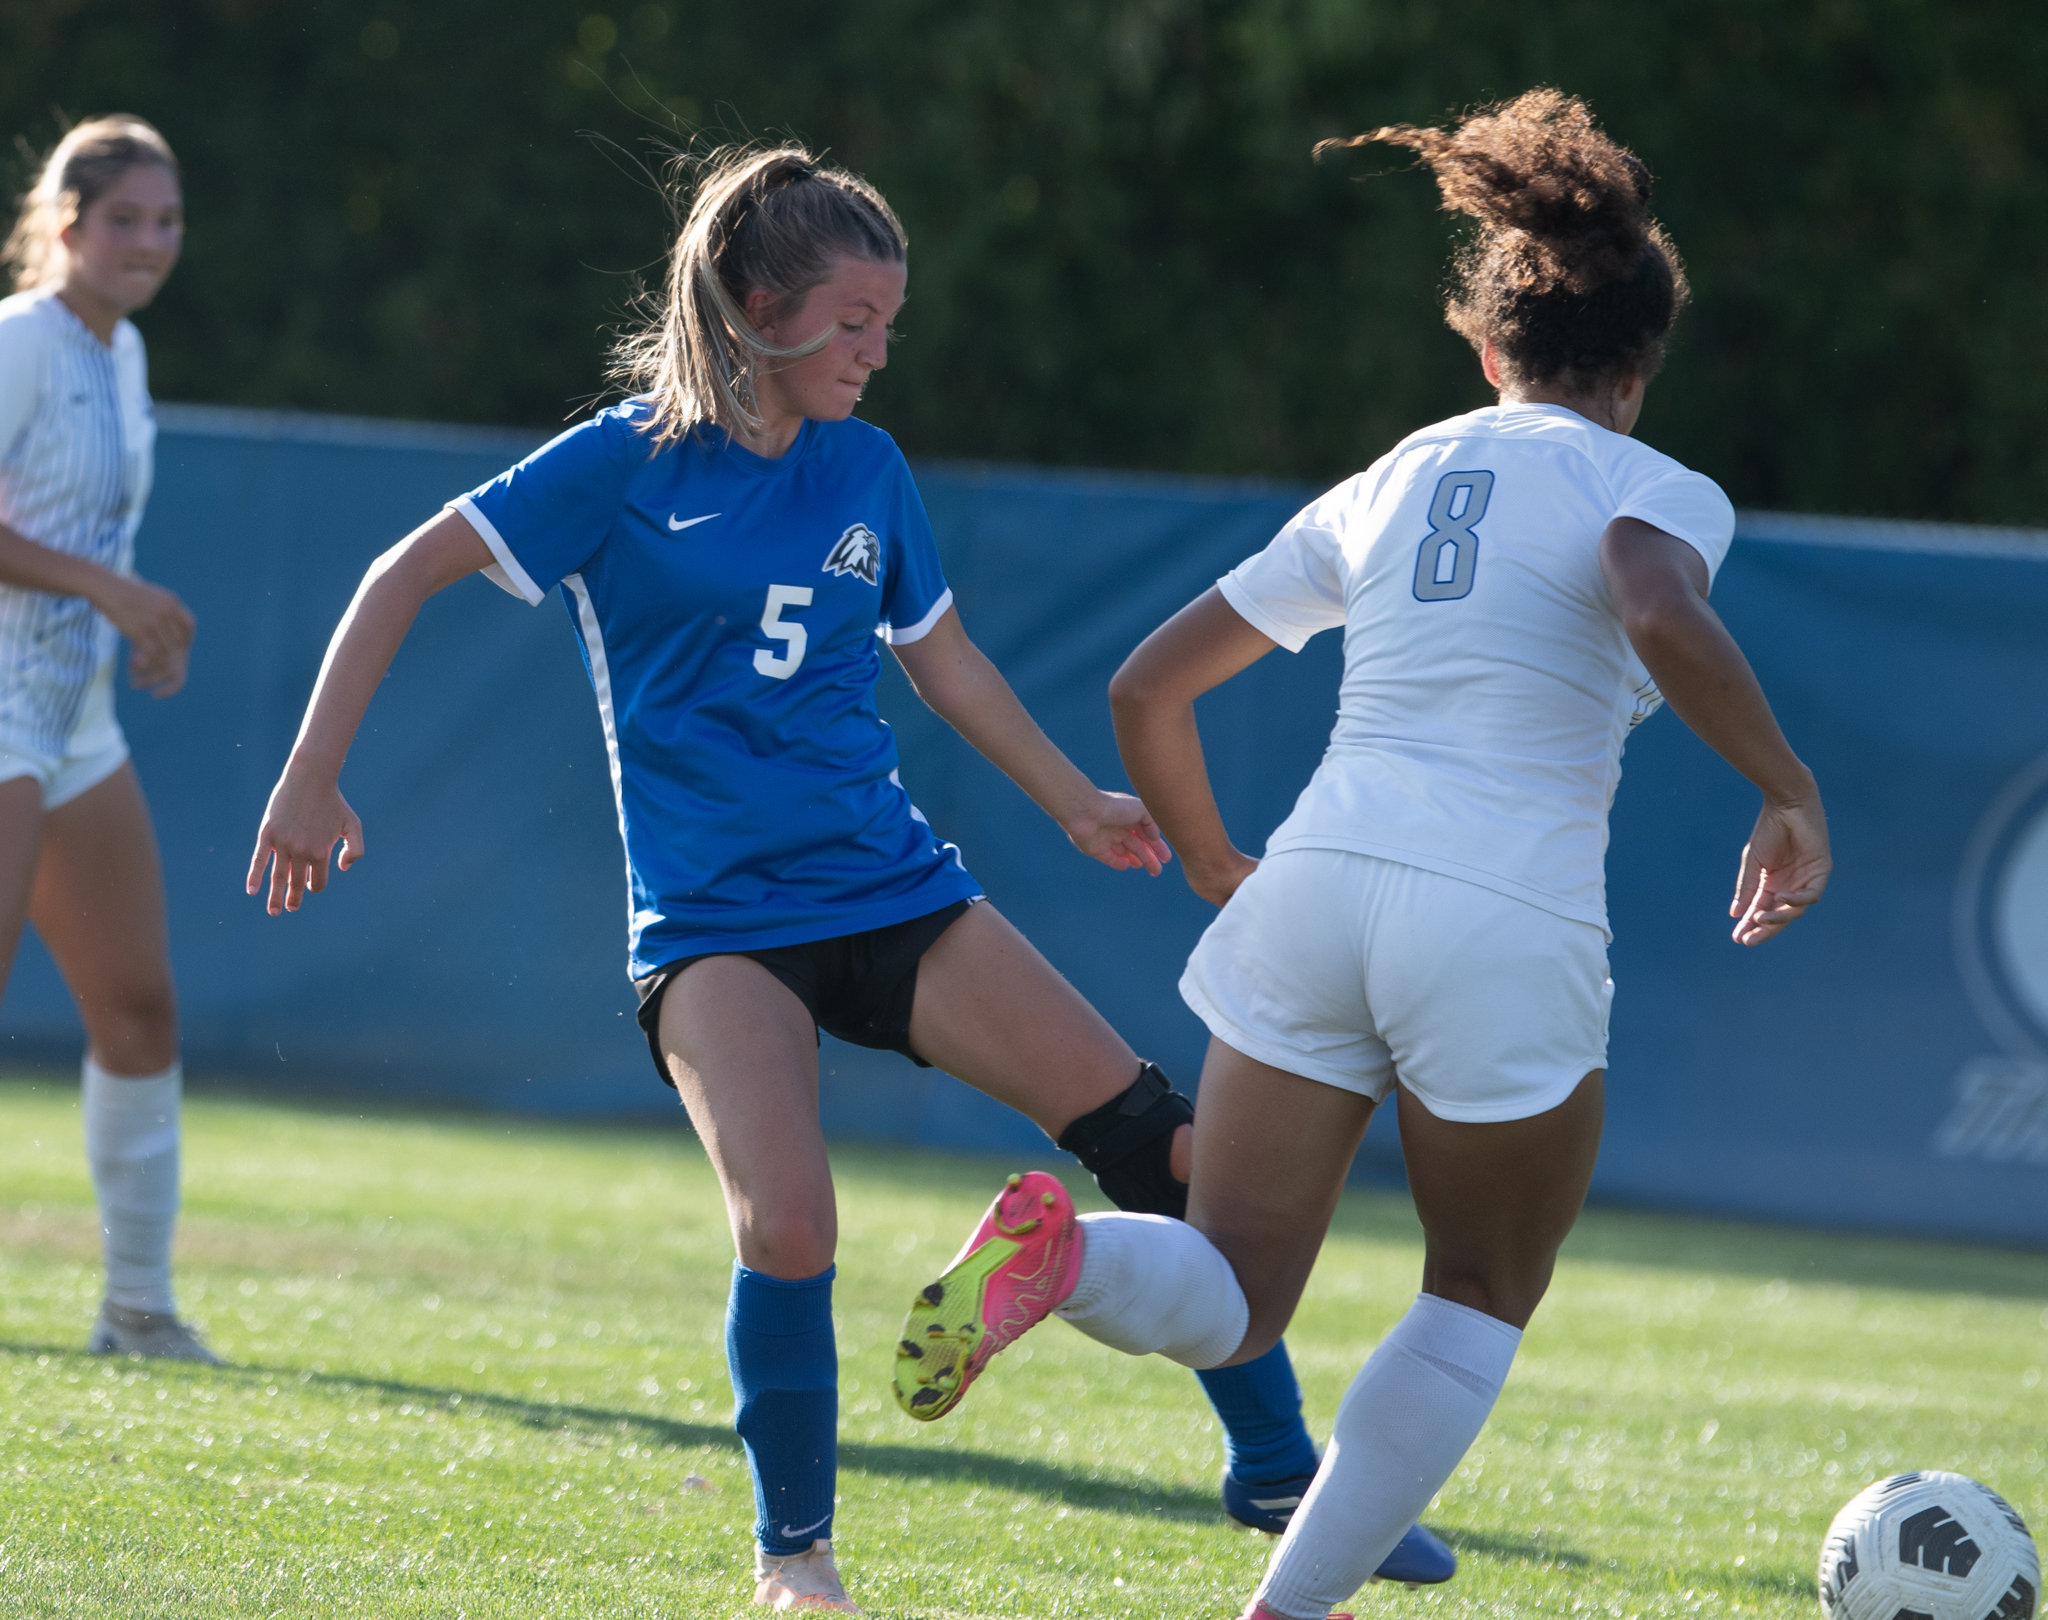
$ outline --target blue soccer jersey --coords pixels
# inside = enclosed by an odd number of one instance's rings
[[[902,456],[887,434],[860,421],[808,422],[782,459],[762,459],[708,426],[658,454],[645,430],[649,403],[631,400],[569,430],[497,478],[451,503],[491,548],[493,581],[537,606],[558,583],[579,639],[603,723],[628,866],[630,971],[636,977],[686,956],[803,943],[903,922],[980,893],[953,846],[937,838],[899,783],[894,738],[874,703],[882,640],[902,645],[926,636],[951,604],[928,518]]]

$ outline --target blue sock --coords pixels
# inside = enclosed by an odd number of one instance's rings
[[[1225,1429],[1227,1465],[1232,1475],[1245,1484],[1271,1484],[1316,1472],[1318,1455],[1301,1414],[1301,1393],[1283,1340],[1264,1356],[1235,1367],[1196,1372]]]
[[[777,1555],[808,1551],[814,1539],[831,1537],[836,1479],[837,1365],[831,1308],[834,1267],[817,1277],[798,1281],[779,1280],[735,1263],[726,1321],[728,1361],[736,1408],[735,1424],[748,1456],[757,1506],[756,1538],[766,1552]]]

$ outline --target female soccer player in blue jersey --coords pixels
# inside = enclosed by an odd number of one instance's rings
[[[18,290],[0,303],[0,986],[4,984],[25,919],[33,923],[75,997],[87,1034],[80,1113],[101,1219],[106,1272],[104,1301],[88,1342],[92,1351],[210,1362],[218,1360],[175,1314],[170,1253],[180,1194],[181,1069],[162,876],[150,817],[113,705],[119,639],[131,641],[130,682],[165,698],[182,687],[195,621],[176,595],[134,574],[134,539],[152,483],[154,431],[143,341],[127,316],[149,304],[178,259],[184,229],[178,165],[162,135],[139,119],[115,115],[73,127],[44,162],[5,247]]]
[[[1425,1246],[1420,1295],[1368,1359],[1340,1405],[1330,1447],[1243,1620],[1322,1620],[1361,1583],[1454,1470],[1488,1418],[1588,1189],[1600,1138],[1610,997],[1603,865],[1609,809],[1628,732],[1665,701],[1762,795],[1731,906],[1738,944],[1768,942],[1820,899],[1832,865],[1819,793],[1706,595],[1733,538],[1734,511],[1716,484],[1630,436],[1686,288],[1676,253],[1648,213],[1649,175],[1572,97],[1541,89],[1444,129],[1387,128],[1359,138],[1415,148],[1434,169],[1446,208],[1477,220],[1447,311],[1500,401],[1411,433],[1369,469],[1330,490],[1136,650],[1110,688],[1121,755],[1200,893],[1222,909],[1192,955],[1180,988],[1213,1035],[1203,1080],[1187,1223],[1062,1212],[1056,1192],[1031,1230],[1000,1248],[1043,1249],[1062,1281],[1033,1302],[1106,1343],[1207,1368],[1259,1354],[1291,1318],[1375,1106],[1394,1105]],[[1193,703],[1260,658],[1341,626],[1346,660],[1337,725],[1324,760],[1258,861],[1233,848],[1211,794]],[[916,1399],[926,1369],[957,1359],[969,1377],[1020,1329],[1015,1310],[983,1329],[956,1295],[975,1284],[987,1227],[911,1309],[898,1393]],[[994,1206],[1013,1230],[1027,1176]]]
[[[924,699],[1055,818],[1080,850],[1114,868],[1159,871],[1169,852],[1137,799],[1096,789],[1048,740],[962,629],[910,471],[887,435],[852,418],[906,292],[906,239],[871,186],[794,148],[726,154],[706,166],[672,255],[665,312],[622,355],[633,398],[570,431],[428,522],[374,564],[333,638],[294,751],[270,800],[248,877],[276,914],[323,887],[336,841],[344,870],[364,853],[362,828],[337,786],[349,742],[422,601],[476,571],[532,604],[560,586],[599,704],[628,861],[630,963],[656,1068],[678,1091],[723,1183],[738,1257],[728,1315],[730,1374],[758,1500],[758,1602],[851,1609],[831,1557],[837,1380],[830,1311],[837,1214],[817,1109],[817,1030],[942,1067],[1023,1112],[1083,1160],[1122,1207],[1179,1213],[1186,1187],[1169,1162],[1191,1110],[988,903],[955,848],[935,835],[898,781],[895,745],[874,704],[880,644],[888,644]],[[1262,1481],[1309,1474],[1315,1462],[1283,1351],[1256,1367],[1219,1373],[1208,1386],[1232,1432],[1233,1464]],[[1419,1530],[1410,1551],[1447,1574],[1445,1551]],[[1283,1521],[1292,1500],[1243,1509]]]

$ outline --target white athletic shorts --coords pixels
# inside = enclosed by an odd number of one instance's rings
[[[1398,1079],[1435,1117],[1482,1123],[1527,1118],[1562,1104],[1589,1071],[1604,1068],[1611,992],[1603,930],[1459,879],[1357,852],[1308,848],[1269,855],[1242,885],[1199,941],[1179,985],[1184,999],[1219,1040],[1261,1063],[1383,1101]]]
[[[114,661],[108,660],[95,672],[78,720],[61,753],[14,749],[0,743],[0,782],[34,776],[41,785],[45,812],[79,797],[114,774],[129,759],[129,749],[115,714],[113,691]]]

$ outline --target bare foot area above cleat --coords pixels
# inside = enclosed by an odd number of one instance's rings
[[[1071,1293],[1078,1278],[1082,1243],[1071,1199],[1056,1177],[1037,1171],[1011,1176],[969,1239],[940,1278],[922,1289],[906,1318],[896,1352],[894,1387],[899,1405],[914,1419],[931,1422],[953,1409],[991,1358],[1047,1315]]]

